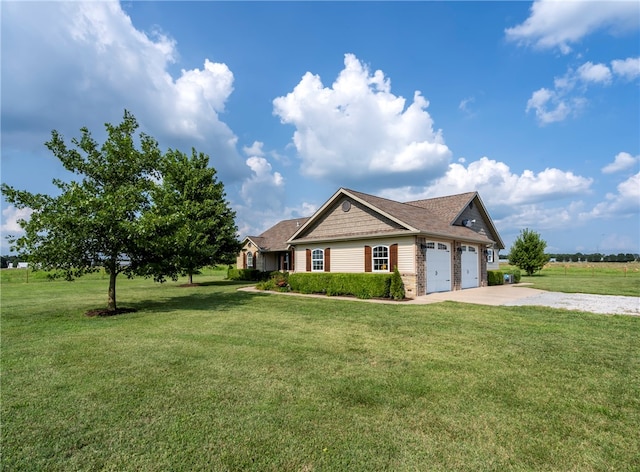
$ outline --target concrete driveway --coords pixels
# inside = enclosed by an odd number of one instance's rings
[[[458,302],[497,306],[504,305],[519,300],[537,295],[545,291],[531,288],[519,284],[517,285],[503,285],[474,288],[454,291],[434,293],[417,297],[408,303],[430,303],[446,301],[454,301]]]

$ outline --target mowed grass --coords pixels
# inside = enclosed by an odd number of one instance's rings
[[[607,316],[532,307],[492,307],[447,303],[418,306],[238,292],[239,285],[222,280],[222,273],[197,276],[200,287],[179,287],[180,283],[155,284],[145,279],[119,280],[119,306],[138,308],[136,313],[103,318],[87,318],[84,312],[106,304],[106,282],[97,275],[71,282],[2,282],[1,364],[2,470],[111,470],[116,471],[247,470],[261,471],[496,470],[640,470],[640,317]]]
[[[531,283],[533,288],[552,291],[574,293],[585,293],[607,295],[632,296],[640,297],[640,263],[635,262],[629,263],[583,263],[549,263],[542,270],[531,276],[527,276],[523,273],[521,283]],[[500,264],[503,268],[512,267],[507,264]]]

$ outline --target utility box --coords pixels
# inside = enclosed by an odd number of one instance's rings
[[[504,274],[504,283],[507,284],[512,284],[513,282],[513,275],[511,274]]]

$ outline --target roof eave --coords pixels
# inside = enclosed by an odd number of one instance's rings
[[[363,234],[340,236],[331,238],[305,239],[301,239],[293,241],[289,239],[288,243],[291,245],[311,243],[315,244],[318,243],[342,241],[352,241],[366,239],[384,239],[384,238],[404,236],[404,237],[420,235],[418,231],[392,231],[394,232],[382,233]]]

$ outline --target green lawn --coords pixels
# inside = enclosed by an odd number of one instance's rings
[[[212,272],[196,278],[201,287],[183,287],[171,282],[161,285],[145,279],[119,280],[119,306],[138,308],[136,313],[104,318],[87,318],[83,312],[106,305],[106,281],[99,274],[70,283],[1,279],[2,471],[45,471],[94,470],[132,471],[231,470],[277,471],[532,470],[640,470],[640,317],[607,316],[532,307],[490,307],[449,303],[425,305],[384,304],[237,292],[238,284],[222,281],[222,273]]]
[[[549,263],[542,270],[531,276],[522,275],[521,283],[531,283],[533,288],[560,292],[599,294],[603,295],[640,296],[640,263]],[[512,267],[507,264],[500,264],[504,268]]]

